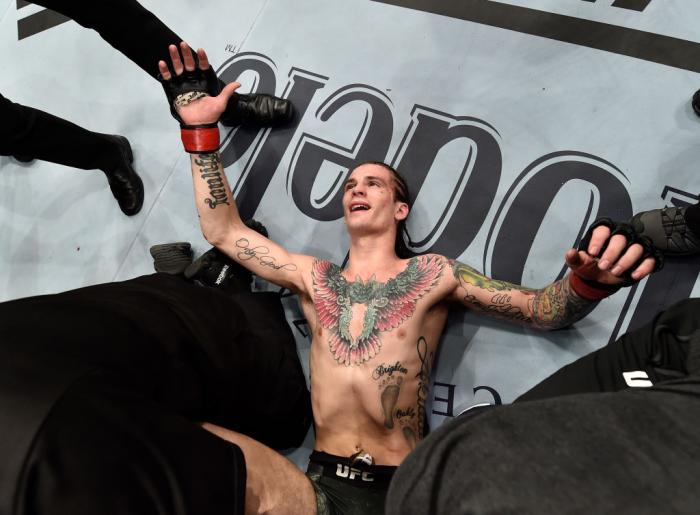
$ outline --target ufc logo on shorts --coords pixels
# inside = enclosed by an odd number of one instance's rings
[[[630,387],[649,387],[653,386],[653,382],[649,378],[646,372],[642,371],[630,371],[628,372],[623,372],[622,374],[626,384]]]
[[[362,481],[371,482],[375,481],[369,472],[363,472],[357,469],[346,466],[348,465],[337,464],[336,476],[353,480],[359,475]]]

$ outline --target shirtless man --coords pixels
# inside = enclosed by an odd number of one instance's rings
[[[586,253],[572,249],[564,257],[572,271],[566,278],[538,290],[487,278],[471,267],[440,255],[424,255],[402,260],[394,249],[401,234],[398,229],[410,212],[409,198],[404,180],[387,165],[370,163],[356,167],[345,182],[343,200],[344,219],[352,242],[345,270],[326,260],[290,252],[244,226],[226,180],[218,151],[218,130],[215,123],[237,85],[231,83],[216,98],[202,94],[208,62],[204,50],[198,50],[199,63],[195,63],[186,44],[182,43],[183,64],[174,45],[169,48],[174,78],[162,60],[158,65],[183,124],[183,142],[190,153],[195,194],[202,230],[209,242],[257,275],[297,293],[313,334],[310,357],[310,380],[316,439],[306,475],[278,453],[240,434],[207,424],[205,428],[242,447],[247,465],[246,513],[314,514],[383,513],[386,488],[394,468],[400,464],[422,438],[430,370],[450,303],[545,330],[568,326],[588,313],[599,299],[609,295],[621,281],[620,274],[632,270],[632,279],[639,280],[654,270],[654,259],[645,258],[640,244],[627,247],[625,237],[613,236],[599,261],[595,259],[611,231],[604,227],[596,230]]]

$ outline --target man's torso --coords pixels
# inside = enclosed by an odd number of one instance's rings
[[[398,271],[388,270],[366,280],[345,278],[340,268],[327,261],[316,260],[313,265],[308,290],[312,296],[302,298],[302,305],[313,332],[310,360],[311,391],[316,431],[316,449],[340,456],[349,456],[361,451],[369,453],[377,465],[398,465],[422,437],[431,365],[447,315],[447,305],[444,301],[452,286],[450,265],[443,256],[427,255],[404,261]]]

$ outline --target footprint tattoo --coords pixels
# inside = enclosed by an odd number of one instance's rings
[[[379,383],[379,388],[381,391],[380,399],[383,412],[385,418],[384,425],[387,429],[394,429],[394,413],[399,397],[401,385],[403,381],[403,376],[387,376],[387,377]]]

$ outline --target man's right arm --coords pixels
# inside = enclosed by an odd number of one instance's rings
[[[200,154],[191,154],[191,161],[195,200],[203,233],[208,242],[257,275],[269,281],[299,293],[305,292],[303,272],[310,269],[313,257],[291,253],[279,245],[246,226],[242,221],[226,177],[219,152]]]
[[[218,149],[219,137],[217,122],[239,83],[228,84],[215,97],[208,94],[213,91],[212,84],[218,80],[210,66],[205,52],[201,48],[197,52],[197,62],[186,42],[180,42],[181,57],[175,44],[168,47],[173,72],[163,60],[158,63],[160,78],[171,104],[171,111],[181,125],[181,132],[185,149],[190,153],[196,205],[203,233],[207,241],[258,276],[299,293],[305,293],[304,274],[310,270],[313,258],[288,252],[284,249],[245,225],[242,221],[226,178]]]

